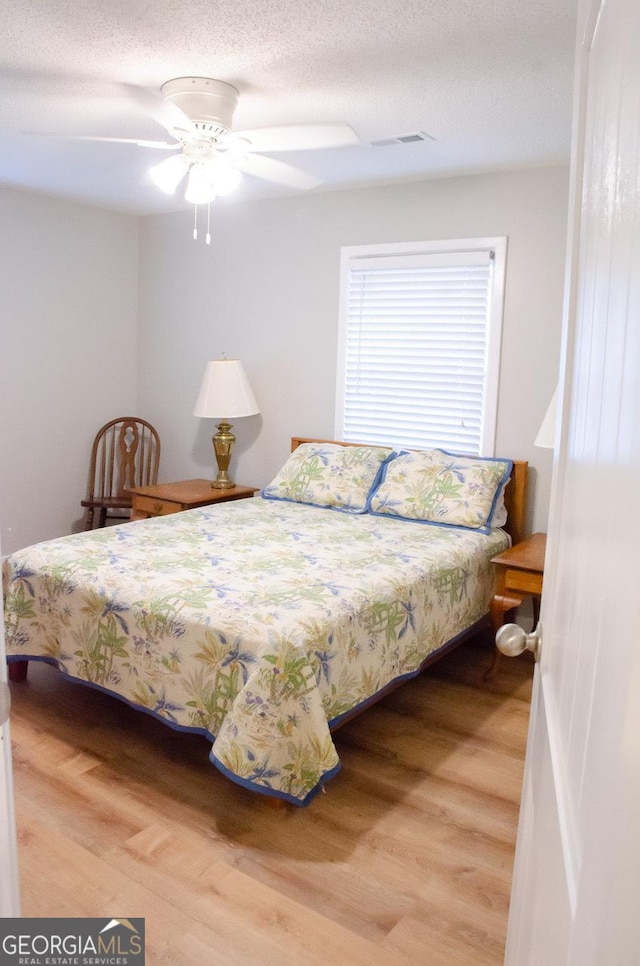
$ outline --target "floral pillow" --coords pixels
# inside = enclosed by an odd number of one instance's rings
[[[354,513],[364,513],[367,509],[370,494],[379,481],[383,467],[390,454],[388,449],[366,446],[344,446],[328,443],[304,443],[297,447],[274,479],[262,492],[264,498],[296,502]]]
[[[493,518],[512,470],[512,462],[508,460],[454,456],[440,449],[414,452],[401,452],[388,462],[381,482],[370,500],[371,513],[434,524],[468,528],[487,533],[495,525]]]

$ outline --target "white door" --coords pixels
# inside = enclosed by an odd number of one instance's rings
[[[15,821],[14,813],[10,737],[8,718],[8,686],[6,682],[6,667],[4,637],[4,622],[1,595],[0,598],[0,917],[5,918],[20,916]]]
[[[637,552],[640,547],[640,3],[636,0],[582,0],[579,7],[570,251],[563,353],[563,409],[557,441],[542,612],[543,638],[540,662],[536,669],[506,955],[507,966],[637,966],[640,962],[640,578]]]

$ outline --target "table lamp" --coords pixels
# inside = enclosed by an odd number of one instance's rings
[[[235,483],[229,478],[228,471],[232,448],[235,441],[229,420],[258,414],[260,411],[241,363],[239,359],[220,359],[208,361],[193,414],[198,417],[220,419],[217,432],[212,439],[218,470],[218,474],[211,484],[213,488],[226,489],[234,487]]]

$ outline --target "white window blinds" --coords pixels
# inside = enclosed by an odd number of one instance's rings
[[[379,255],[370,249],[346,250],[343,255],[341,331],[336,433],[345,440],[417,447],[442,447],[459,453],[492,455],[495,432],[495,406],[499,352],[499,323],[502,314],[500,293],[498,321],[495,317],[495,246]]]

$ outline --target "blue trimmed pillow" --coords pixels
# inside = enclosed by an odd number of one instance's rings
[[[462,527],[488,533],[495,524],[493,518],[512,470],[512,462],[508,460],[455,456],[440,449],[412,452],[402,451],[386,464],[382,480],[370,499],[370,511],[375,514],[446,526]]]
[[[268,499],[281,500],[354,513],[364,513],[367,509],[370,494],[379,481],[383,465],[391,455],[389,449],[367,446],[345,446],[329,443],[304,443],[297,447],[271,483],[263,489],[262,496]]]

